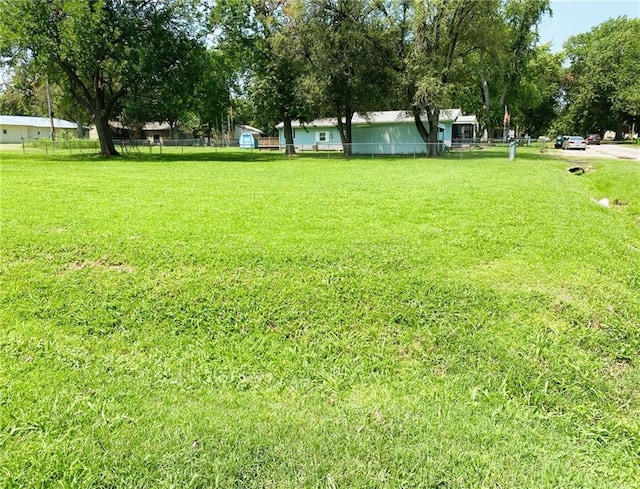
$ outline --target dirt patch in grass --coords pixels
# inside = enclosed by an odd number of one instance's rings
[[[604,367],[603,372],[605,376],[610,377],[617,378],[624,374],[631,367],[627,361],[617,360],[609,364]]]
[[[83,270],[88,268],[93,269],[98,269],[131,273],[135,271],[132,266],[119,262],[111,261],[107,255],[106,255],[98,260],[92,261],[74,262],[68,265],[67,270],[70,271],[74,271]]]

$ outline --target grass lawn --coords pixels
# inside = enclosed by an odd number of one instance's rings
[[[567,172],[570,163],[525,147],[511,163],[504,148],[439,159],[350,159],[234,152],[126,156],[112,161],[91,156],[1,154],[0,333],[0,487],[353,488],[640,488],[640,166],[635,161],[589,160],[590,171],[578,177]],[[594,203],[607,196],[611,208]]]

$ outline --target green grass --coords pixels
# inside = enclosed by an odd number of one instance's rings
[[[274,154],[237,152],[137,155],[112,160],[83,156],[1,154],[0,362],[0,487],[237,487],[616,488],[640,486],[640,184],[640,165],[633,161],[594,160],[585,176],[570,175],[567,163],[525,148],[509,163],[505,148],[440,159],[339,159],[309,156],[287,159]],[[593,201],[605,197],[616,205],[606,209]]]

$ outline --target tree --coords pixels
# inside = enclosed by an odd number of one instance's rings
[[[322,116],[337,116],[337,125],[346,157],[351,154],[352,138],[352,118],[356,112],[365,113],[380,108],[390,89],[391,77],[387,62],[391,54],[390,47],[385,41],[385,32],[377,2],[368,0],[310,0],[301,8],[298,23],[304,55],[308,61],[308,71],[305,77],[305,91],[314,101]]]
[[[440,110],[448,106],[465,87],[461,86],[468,69],[467,60],[477,50],[486,29],[490,24],[487,20],[497,8],[498,0],[404,0],[399,3],[387,2],[384,9],[385,17],[390,24],[394,39],[394,57],[390,58],[401,90],[400,98],[407,109],[413,116],[416,128],[427,146],[428,155],[433,156],[438,155],[438,130]],[[426,117],[427,125],[422,121]]]
[[[195,108],[200,103],[196,99],[199,95],[199,88],[211,68],[207,58],[208,54],[204,45],[195,45],[193,48],[183,53],[180,60],[170,67],[171,76],[167,76],[163,83],[158,83],[152,86],[132,87],[122,102],[122,119],[133,127],[140,128],[148,121],[168,122],[170,130],[170,138],[174,137],[173,130],[180,123],[190,121]]]
[[[438,153],[437,136],[439,114],[442,104],[452,101],[457,82],[462,79],[468,67],[466,63],[468,57],[476,51],[483,41],[487,20],[492,18],[497,2],[483,1],[454,0],[450,2],[444,1],[433,2],[430,7],[421,13],[416,30],[419,42],[418,46],[417,65],[419,72],[414,99],[414,111],[420,109],[427,113],[429,124],[429,147],[431,156]],[[422,53],[427,53],[426,59]]]
[[[511,113],[519,111],[515,100],[526,98],[526,94],[518,93],[529,86],[526,81],[530,76],[529,69],[536,67],[532,61],[536,55],[537,27],[545,14],[550,12],[549,0],[501,0],[500,5],[488,18],[483,33],[479,38],[479,48],[468,60],[471,75],[482,101],[480,119],[491,139],[495,136],[495,128],[502,126],[505,105],[511,106]]]
[[[11,80],[0,95],[0,113],[5,114],[24,116],[40,116],[44,117],[48,116],[48,110],[45,80],[38,79],[37,75],[25,69],[12,72]]]
[[[521,130],[531,135],[537,135],[544,134],[549,128],[558,115],[561,102],[561,86],[563,77],[562,62],[563,57],[562,53],[553,54],[550,50],[550,45],[546,44],[535,48],[523,71],[523,75],[514,86],[510,96],[512,111],[512,122],[519,126]]]
[[[571,122],[570,126],[573,131],[587,134],[594,132],[602,133],[609,129],[616,129],[616,139],[621,139],[624,124],[632,125],[640,112],[640,80],[638,76],[640,72],[640,19],[631,19],[621,17],[606,21],[588,32],[571,37],[564,46],[570,65],[566,74],[564,120]]]
[[[261,117],[269,126],[284,120],[286,154],[294,154],[292,121],[297,118],[304,119],[308,111],[300,87],[303,71],[302,60],[297,37],[297,30],[292,16],[293,8],[292,2],[273,0],[223,0],[217,4],[212,13],[212,22],[220,31],[219,42],[225,52],[235,60],[244,78],[243,84]]]
[[[216,48],[210,48],[201,59],[203,66],[200,77],[196,86],[191,108],[191,115],[187,117],[188,125],[210,138],[214,132],[223,132],[224,122],[229,112],[230,102],[229,95],[236,73],[232,64],[222,51]]]
[[[181,70],[176,69],[184,59],[184,55],[192,50],[198,44],[193,26],[197,24],[189,2],[181,0],[52,0],[48,1],[30,0],[0,0],[2,23],[0,30],[0,52],[7,55],[12,65],[27,64],[60,83],[91,116],[99,135],[102,155],[117,155],[109,128],[109,120],[117,113],[120,102],[129,95],[134,87],[142,93],[178,77]]]

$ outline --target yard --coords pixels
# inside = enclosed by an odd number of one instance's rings
[[[511,163],[504,148],[439,159],[346,159],[308,155],[287,159],[272,153],[246,152],[135,154],[112,160],[83,155],[0,153],[0,487],[257,487],[608,488],[637,487],[640,480],[640,169],[639,162],[589,159],[586,175],[568,174],[569,163],[524,147]],[[594,203],[607,196],[610,208]]]

